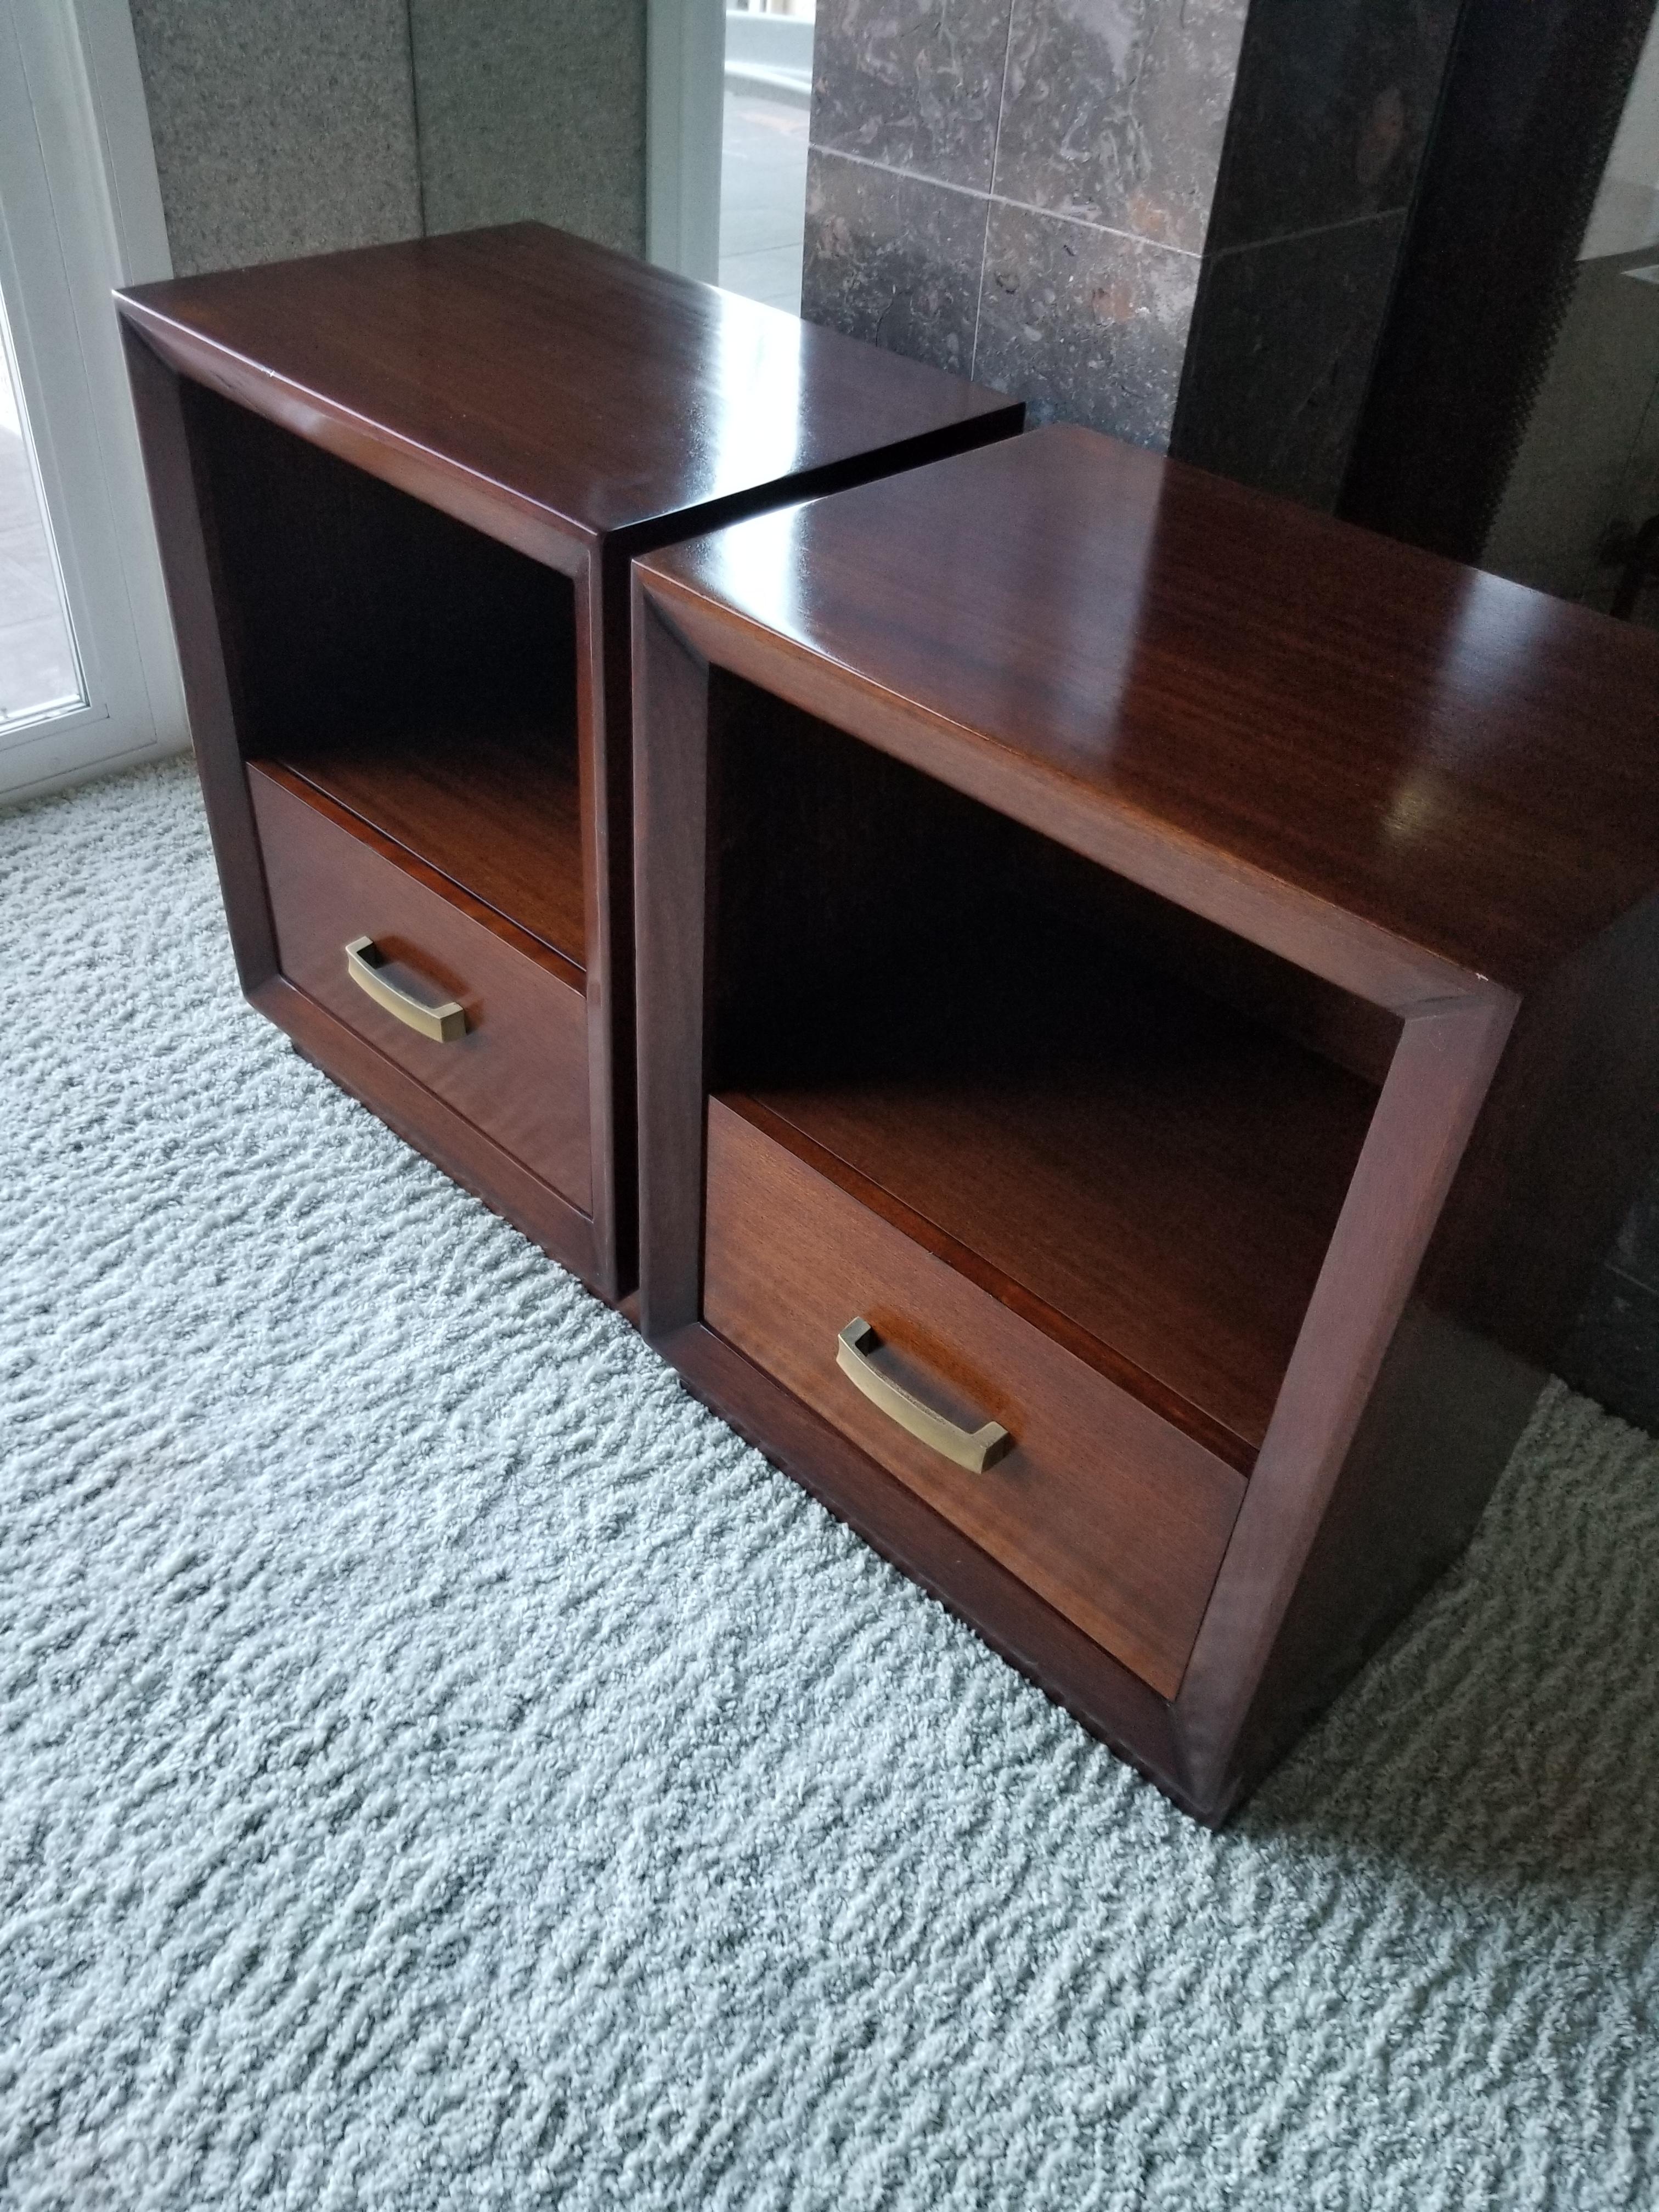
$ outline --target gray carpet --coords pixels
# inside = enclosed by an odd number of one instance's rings
[[[1468,1559],[1226,1835],[1196,1829],[690,1401],[626,1328],[303,1065],[237,998],[191,774],[173,764],[0,817],[4,1187],[0,1539],[0,2202],[9,2208],[182,2207],[1292,2208],[1651,2207],[1659,2198],[1659,1452],[1559,1388],[1548,1395]]]

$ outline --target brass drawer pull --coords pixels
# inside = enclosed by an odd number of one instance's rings
[[[871,1402],[913,1437],[969,1472],[981,1473],[1011,1450],[1014,1440],[1004,1428],[992,1420],[971,1433],[933,1410],[883,1375],[869,1360],[866,1348],[876,1334],[871,1325],[860,1316],[848,1322],[838,1334],[836,1359],[839,1367]]]
[[[383,957],[371,938],[364,937],[348,943],[344,948],[348,973],[351,980],[383,1009],[407,1026],[435,1042],[450,1042],[466,1034],[467,1022],[464,1008],[455,1001],[431,1006],[398,988],[380,972]]]

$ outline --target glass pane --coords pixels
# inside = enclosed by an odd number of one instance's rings
[[[813,39],[813,0],[751,0],[751,4],[728,6],[726,19],[719,281],[723,287],[796,313],[799,313]]]
[[[40,719],[82,704],[84,695],[58,563],[27,437],[9,342],[0,342],[0,727]],[[9,340],[0,320],[0,341]]]

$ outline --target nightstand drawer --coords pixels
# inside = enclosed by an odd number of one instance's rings
[[[314,802],[255,764],[247,769],[283,972],[289,981],[580,1210],[591,1210],[586,1003],[578,970],[509,923],[492,926],[407,871],[348,826],[349,817],[321,796]],[[444,1022],[430,1018],[447,1006],[460,1010]],[[368,941],[354,959],[347,949]]]
[[[1245,1487],[1242,1475],[823,1176],[720,1099],[709,1103],[703,1316],[708,1326],[786,1387],[1164,1697],[1176,1691]],[[992,1462],[977,1473],[948,1457],[953,1431],[987,1437]],[[842,1333],[858,1318],[873,1335],[844,1345]],[[1000,1451],[988,1425],[998,1424],[1012,1441]]]

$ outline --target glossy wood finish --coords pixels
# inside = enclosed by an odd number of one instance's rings
[[[1407,1325],[1413,1290],[1511,1026],[1512,1007],[1476,991],[1408,1019],[1268,1431],[1176,1705],[1187,1771],[1200,1796],[1220,1805],[1231,1802],[1249,1779],[1248,1725],[1325,1518],[1353,1478],[1357,1446],[1378,1379]],[[1382,1624],[1364,1615],[1362,1590],[1347,1589],[1334,1605],[1353,1632],[1380,1634]],[[1417,1368],[1402,1382],[1407,1401],[1434,1387],[1467,1388],[1462,1377]],[[1519,1431],[1520,1419],[1482,1474],[1481,1504]],[[1432,1488],[1443,1480],[1439,1468],[1419,1465],[1418,1478]],[[1401,1513],[1416,1516],[1419,1502],[1402,1497]]]
[[[118,301],[217,852],[245,984],[257,990],[274,957],[240,763],[246,754],[284,760],[373,825],[586,969],[592,1224],[556,1254],[614,1297],[633,1280],[635,1204],[627,568],[631,553],[792,497],[832,489],[1017,430],[1017,403],[531,223],[141,288]],[[475,770],[481,803],[470,826],[443,817],[457,778]],[[496,834],[521,797],[535,825],[529,840]],[[572,787],[578,805],[580,876],[568,872]]]
[[[1220,1024],[1187,1049],[1148,1052],[1127,1066],[1115,1054],[1065,1069],[996,1062],[955,1084],[942,1076],[760,1090],[757,1103],[869,1184],[871,1204],[918,1218],[926,1243],[951,1247],[958,1265],[1003,1304],[1036,1316],[1087,1363],[1127,1382],[1181,1427],[1248,1473],[1261,1447],[1367,1129],[1375,1097],[1337,1071]],[[1291,1133],[1308,1131],[1301,1159]]]
[[[389,1125],[403,1139],[550,1252],[569,1253],[572,1270],[591,1278],[597,1267],[591,1215],[577,1208],[432,1091],[280,975],[275,974],[248,994],[252,1005],[288,1034],[301,1054]]]
[[[580,792],[574,751],[547,746],[544,733],[532,724],[517,730],[498,722],[487,731],[451,724],[329,744],[288,744],[281,754],[283,766],[369,826],[580,969],[585,964],[586,945]]]
[[[760,1100],[806,1158],[821,1151],[864,1183],[861,1197],[1244,1472],[1259,1449],[1358,1158],[1399,1025],[1326,987],[1317,1004],[1291,987],[1301,972],[1260,954],[1249,967],[1222,954],[1241,942],[1212,928],[1193,938],[1165,901],[1127,898],[1128,885],[913,770],[724,678],[710,700],[719,806],[712,929],[720,949],[708,1062],[710,1088]],[[1369,1082],[1291,1041],[1276,1020],[1377,1065]],[[1204,987],[1219,979],[1237,1013]]]
[[[890,737],[957,782],[1152,887],[1231,927],[1376,1002],[1400,1007],[1474,976],[1524,990],[1650,895],[1659,830],[1659,638],[1617,634],[1595,614],[1079,429],[1058,427],[815,509],[796,509],[651,559],[648,588],[694,644],[720,634],[724,666],[764,656],[770,687],[846,727],[845,702],[880,720],[888,701],[925,702],[928,738]]]
[[[822,1176],[727,1103],[709,1104],[703,1316],[708,1324],[919,1495],[1062,1614],[1166,1697],[1177,1690],[1245,1487],[1242,1476]],[[968,1474],[902,1431],[851,1385],[836,1366],[836,1333],[856,1316],[868,1320],[882,1342],[873,1359],[901,1387],[963,1427],[996,1420],[1014,1438],[1012,1450],[981,1474]]]
[[[590,1211],[586,1006],[579,970],[476,903],[469,913],[443,887],[419,880],[380,841],[368,842],[355,818],[282,769],[254,763],[248,771],[283,975],[585,1213]],[[439,1043],[410,1030],[369,998],[349,978],[342,947],[367,935],[401,981],[400,970],[465,1008],[466,1035]]]
[[[815,507],[781,513],[639,562],[635,618],[644,1223],[641,1316],[646,1332],[802,1480],[872,1533],[884,1523],[867,1441],[856,1468],[793,1404],[762,1320],[734,1369],[704,1297],[762,1261],[741,1225],[761,1200],[703,1173],[711,1087],[880,1224],[979,1287],[1007,1218],[1090,1148],[1056,1144],[1042,1049],[1016,1018],[1021,972],[1035,1008],[1054,1002],[1044,957],[1093,1004],[1088,1124],[1123,1155],[1115,1220],[1078,1205],[1074,1260],[1143,1214],[1227,1249],[1221,1133],[1248,1101],[1249,1056],[1229,1040],[1267,1030],[1280,1071],[1294,1042],[1327,1061],[1319,1085],[1265,1109],[1255,1152],[1306,1142],[1312,1183],[1340,1169],[1318,1264],[1187,1666],[1150,1711],[1104,1652],[999,1629],[1016,1602],[946,1534],[909,1524],[903,1562],[1203,1818],[1218,1820],[1465,1540],[1526,1416],[1555,1331],[1644,1164],[1659,1065],[1659,652],[1620,626],[1082,433],[1048,431]],[[1095,969],[1109,945],[1162,981],[1210,1047],[1189,1125],[1160,1160],[1154,1115],[1119,1119],[1101,1091],[1123,1003]],[[821,843],[826,893],[798,857],[787,873],[799,924],[740,888],[752,824],[817,818],[836,730],[880,765],[860,775],[869,869],[848,840]],[[849,1013],[884,1001],[878,937],[901,969],[915,929],[950,1020],[981,1006],[955,1054],[896,1071],[884,1055],[902,1024],[879,1016],[860,1039]],[[1064,1280],[1068,1228],[1033,1241],[1044,1294],[1024,1316],[1067,1349],[1088,1291]],[[873,896],[880,932],[860,936],[857,908],[894,871],[893,817],[912,840],[912,905]],[[1308,1102],[1358,1079],[1352,1138],[1334,1146]],[[1182,1425],[1179,1411],[1127,1362],[1119,1375],[1153,1416]],[[1161,1316],[1165,1334],[1198,1328],[1205,1299],[1177,1294]],[[896,762],[943,791],[931,810],[906,799]],[[818,1027],[818,1063],[766,1069]],[[1093,905],[1067,884],[1082,866],[1110,885]],[[1090,1316],[1111,1338],[1132,1328],[1096,1304]],[[1036,909],[1062,930],[1045,955]],[[1037,860],[1031,830],[1066,852]]]
[[[1101,1346],[1097,1361],[1127,1376],[1173,1418],[1248,1470],[1263,1439],[1376,1101],[1368,1086],[1258,1025],[1227,1020],[1218,1007],[1121,965],[1095,973],[1033,974],[1023,998],[987,990],[969,1065],[884,1067],[758,1086],[757,1102],[973,1257],[963,1263],[1006,1304],[1045,1306]]]
[[[204,518],[198,501],[180,381],[123,322],[122,337],[187,702],[198,769],[240,981],[251,999],[277,975],[276,947],[240,743]]]
[[[885,1557],[976,1629],[990,1645],[1032,1677],[1084,1724],[1107,1738],[1183,1808],[1204,1816],[1187,1783],[1168,1702],[1032,1591],[1025,1583],[939,1517],[925,1502],[713,1331],[697,1323],[659,1337],[657,1344],[695,1394],[825,1504]]]
[[[999,394],[532,222],[137,287],[122,295],[122,313],[165,359],[196,380],[520,549],[546,558],[550,532],[571,550],[624,535],[659,543],[701,510],[717,521],[831,471],[835,476],[908,445],[952,450],[969,425],[1000,436],[1019,423],[1019,406]]]

